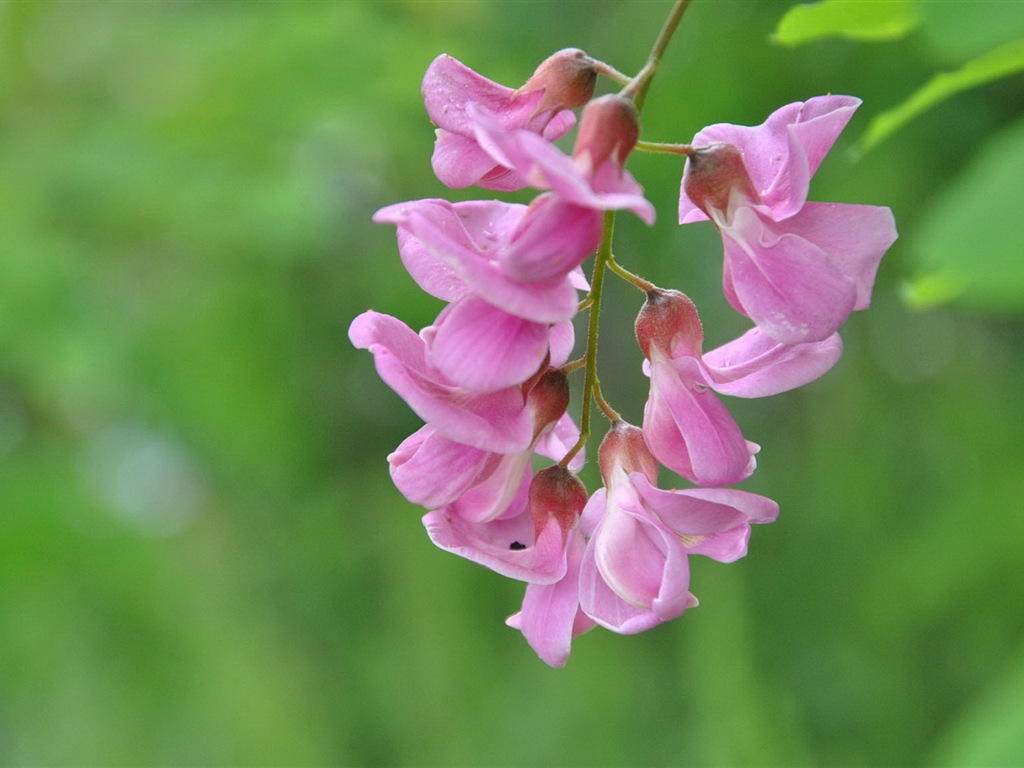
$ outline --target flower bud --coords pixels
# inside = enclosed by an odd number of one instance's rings
[[[539,471],[531,482],[528,494],[530,514],[538,537],[552,517],[557,521],[564,537],[576,524],[587,502],[588,496],[585,486],[573,473],[558,464]]]
[[[616,466],[620,466],[626,473],[642,472],[653,485],[657,483],[658,464],[646,443],[641,429],[623,421],[615,421],[603,440],[598,450],[598,463],[604,483],[608,487]]]
[[[581,49],[570,48],[557,51],[542,62],[528,81],[518,89],[517,94],[526,94],[541,90],[544,94],[534,114],[539,114],[547,110],[556,113],[562,109],[572,109],[586,104],[593,95],[598,74],[596,62]]]
[[[714,220],[713,209],[728,217],[730,202],[734,192],[749,202],[760,203],[760,197],[754,188],[740,150],[732,144],[714,143],[696,149],[689,155],[683,175],[683,189],[692,202]]]
[[[650,360],[652,353],[651,347],[656,346],[666,355],[673,357],[685,355],[697,357],[701,355],[703,340],[702,325],[695,306],[691,299],[679,291],[656,288],[647,292],[647,299],[635,322],[635,331],[638,342],[645,356]]]
[[[639,114],[633,101],[625,96],[610,94],[591,101],[583,111],[572,156],[590,173],[596,172],[609,158],[622,170],[627,158],[639,138]]]
[[[537,380],[530,391],[528,397],[528,401],[532,409],[534,428],[534,440],[549,425],[560,419],[567,409],[570,399],[570,391],[567,376],[559,369],[548,368]]]

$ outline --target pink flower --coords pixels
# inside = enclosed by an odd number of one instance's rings
[[[736,340],[702,355],[703,330],[692,300],[677,291],[652,290],[636,322],[637,339],[647,359],[644,367],[651,377],[650,394],[645,407],[643,427],[647,444],[659,462],[700,486],[718,486],[739,483],[753,472],[758,446],[745,440],[736,422],[714,392],[743,397],[761,397],[782,392],[812,381],[830,369],[842,354],[842,343],[837,333],[818,343],[784,345],[773,341],[755,327]]]
[[[526,405],[534,426],[534,440],[527,448],[509,453],[489,452],[448,439],[431,426],[425,426],[405,440],[388,458],[392,479],[396,486],[410,502],[432,509],[447,507],[447,512],[474,523],[487,522],[505,514],[520,488],[531,476],[531,460],[534,453],[556,460],[560,460],[579,439],[579,430],[565,411],[569,401],[569,387],[564,372],[549,370],[530,386]],[[576,470],[582,467],[583,456],[580,452],[569,467]]]
[[[880,259],[897,236],[891,210],[872,206],[805,202],[812,176],[861,101],[850,96],[823,96],[780,108],[758,127],[716,124],[697,133],[684,175],[679,208],[680,224],[712,219],[724,239],[723,288],[734,309],[749,317],[774,340],[784,343],[817,342],[832,335],[852,311],[867,309]]]
[[[498,453],[512,453],[527,449],[535,439],[533,419],[521,386],[512,386],[482,394],[455,385],[429,362],[426,341],[396,318],[369,310],[355,318],[349,329],[349,337],[354,346],[371,351],[379,375],[424,421],[450,440],[486,451]]]
[[[521,129],[537,133],[548,140],[557,139],[575,124],[575,116],[570,110],[587,102],[593,92],[597,74],[596,63],[581,50],[567,49],[555,53],[541,64],[527,83],[517,90],[500,85],[480,75],[450,56],[441,55],[430,64],[423,81],[422,90],[428,115],[438,128],[432,164],[438,178],[449,187],[460,188],[476,185],[492,190],[513,191],[526,186],[526,182],[513,170],[498,163],[477,145],[467,108],[468,104],[479,104],[493,114],[502,125],[509,129]]]
[[[778,506],[769,499],[746,492],[729,489],[660,490],[656,486],[656,463],[645,446],[643,434],[635,427],[620,422],[614,425],[599,450],[599,461],[606,488],[594,493],[581,516],[584,533],[597,520],[584,553],[580,575],[580,604],[586,615],[602,626],[622,634],[637,633],[674,618],[698,603],[689,590],[689,554],[702,554],[727,563],[745,555],[750,523],[769,523],[777,516]]]
[[[536,371],[549,353],[555,365],[561,365],[572,351],[573,333],[569,319],[577,312],[578,290],[588,285],[577,265],[595,246],[586,243],[582,250],[570,221],[549,229],[543,222],[551,217],[534,214],[535,208],[492,201],[453,203],[441,200],[423,200],[386,207],[375,215],[375,221],[397,224],[400,255],[411,275],[427,292],[452,303],[427,332],[429,361],[453,383],[479,392],[492,391],[520,382]],[[545,275],[530,282],[508,276],[501,261],[524,251],[545,264]]]
[[[498,517],[482,522],[472,522],[448,506],[424,515],[423,522],[433,543],[443,549],[482,565],[502,575],[532,583],[552,584],[561,580],[567,573],[567,547],[587,498],[583,484],[567,469],[555,465],[538,473],[528,482],[521,484],[511,505]]]

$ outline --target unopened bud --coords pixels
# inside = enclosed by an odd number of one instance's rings
[[[646,358],[650,359],[652,354],[651,347],[656,346],[666,355],[676,356],[685,355],[700,357],[703,343],[703,329],[696,307],[691,299],[680,291],[657,288],[647,292],[647,299],[635,322],[636,338]]]
[[[760,202],[760,197],[754,188],[740,150],[732,144],[714,143],[694,150],[688,157],[683,177],[683,188],[689,199],[710,217],[714,218],[711,211],[716,210],[728,216],[730,200],[734,193],[751,202]]]
[[[639,139],[639,114],[633,101],[625,96],[610,94],[591,101],[583,111],[573,152],[573,157],[587,166],[587,170],[592,173],[602,166],[609,158],[622,170],[627,158]]]
[[[566,411],[570,400],[570,391],[567,377],[561,370],[550,368],[539,377],[529,393],[528,400],[532,409],[534,426],[534,439],[538,436],[546,427],[561,418]]]
[[[658,464],[646,443],[641,429],[623,421],[615,421],[603,440],[598,450],[598,463],[604,483],[608,486],[616,466],[620,466],[627,474],[633,472],[642,472],[653,485],[657,482]]]
[[[536,110],[537,114],[550,109],[554,114],[563,109],[572,109],[586,104],[593,95],[598,74],[596,62],[581,49],[570,48],[557,51],[542,62],[528,81],[517,90],[520,95],[542,90],[544,94]]]
[[[573,473],[558,464],[537,472],[531,482],[528,498],[530,513],[538,536],[552,517],[558,522],[564,536],[575,526],[587,502],[588,496],[585,486]]]

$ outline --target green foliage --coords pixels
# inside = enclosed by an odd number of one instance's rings
[[[1006,44],[973,59],[955,71],[938,74],[898,106],[874,117],[859,144],[859,151],[866,152],[879,144],[912,120],[946,100],[962,92],[1024,71],[1024,38]]]
[[[816,3],[794,6],[780,19],[771,40],[782,45],[793,46],[834,37],[865,41],[882,41],[899,39],[916,27],[921,19],[918,0],[868,0],[822,0]]]
[[[1024,121],[986,144],[967,166],[941,193],[925,213],[914,241],[916,262],[923,273],[908,289],[912,304],[924,308],[952,298],[977,309],[1000,311],[1021,311],[1024,307],[1024,233],[1020,223],[1020,202],[1024,197]],[[942,286],[950,293],[942,295]]]
[[[523,588],[431,547],[414,509],[391,486],[384,457],[419,423],[345,338],[352,317],[370,307],[426,326],[440,309],[402,271],[391,230],[369,222],[378,206],[445,193],[429,172],[432,137],[418,88],[428,61],[445,51],[501,82],[518,83],[553,49],[576,44],[627,72],[638,69],[670,3],[367,2],[308,3],[0,3],[0,765],[141,765],[564,766],[1020,764],[1022,581],[1023,324],[1008,297],[997,319],[977,310],[1019,278],[1019,252],[986,275],[1001,238],[1015,238],[1020,95],[1009,80],[965,93],[904,128],[854,164],[845,136],[813,179],[811,198],[892,205],[903,236],[883,263],[873,307],[844,328],[845,358],[823,381],[770,403],[729,402],[748,436],[763,445],[751,489],[781,502],[781,520],[754,532],[749,556],[734,565],[695,562],[693,588],[702,605],[674,623],[628,639],[597,631],[579,638],[566,670],[548,670],[503,619],[517,609]],[[687,13],[644,108],[644,139],[684,142],[708,122],[756,123],[781,104],[831,90],[865,98],[849,132],[929,78],[939,56],[977,55],[1009,40],[973,35],[969,52],[929,47],[915,34],[886,45],[780,48],[764,44],[782,11],[776,2],[696,2]],[[640,154],[629,161],[660,213],[654,229],[620,217],[615,254],[627,268],[695,296],[712,344],[746,327],[720,296],[720,243],[710,225],[674,225],[681,162]],[[646,397],[631,325],[643,299],[615,280],[605,312],[600,366],[604,392],[636,422]],[[958,309],[907,312],[896,291],[924,267],[955,267],[970,284]],[[922,37],[937,5],[959,8],[966,29],[978,26],[969,2],[922,5]]]

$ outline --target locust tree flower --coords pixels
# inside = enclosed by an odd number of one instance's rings
[[[822,341],[789,346],[774,341],[756,327],[736,340],[703,354],[703,328],[692,300],[678,291],[657,289],[650,291],[636,322],[636,337],[646,358],[645,370],[650,376],[650,394],[644,410],[643,433],[653,454],[663,465],[701,486],[729,485],[742,481],[754,471],[757,445],[745,440],[734,419],[715,393],[750,398],[780,393],[812,381],[827,372],[840,357],[843,345],[837,333]]]
[[[512,504],[498,517],[481,522],[472,522],[448,506],[435,510],[422,517],[432,543],[443,549],[482,565],[502,575],[531,583],[550,584],[558,582],[566,575],[568,566],[567,555],[568,542],[576,533],[579,517],[587,501],[586,490],[574,473],[558,464],[536,473],[529,482],[521,485]]]
[[[853,311],[868,308],[879,261],[897,236],[891,209],[873,206],[807,202],[810,179],[861,101],[850,96],[823,96],[780,108],[758,127],[714,124],[696,134],[683,178],[679,209],[680,224],[711,219],[721,232],[724,248],[723,289],[729,302],[775,340],[784,343],[816,342],[830,337]]]
[[[534,442],[534,422],[532,413],[527,407],[522,386],[511,386],[488,393],[479,393],[453,384],[428,359],[426,341],[398,319],[382,313],[368,311],[356,317],[349,328],[349,338],[355,347],[369,350],[373,355],[378,374],[424,421],[450,440],[486,451],[498,453],[512,453],[527,449]]]
[[[568,358],[574,341],[570,320],[578,308],[578,290],[588,286],[577,264],[593,250],[589,243],[580,249],[576,231],[570,226],[559,227],[533,226],[544,217],[531,216],[531,207],[491,201],[452,202],[430,199],[389,206],[377,212],[373,220],[396,224],[400,255],[410,274],[427,292],[451,303],[426,334],[430,362],[453,383],[479,392],[492,391],[520,382],[530,376],[549,354],[556,366]],[[549,265],[544,276],[530,281],[509,276],[503,266],[502,260],[524,250],[530,251],[531,258],[545,254]],[[564,270],[552,270],[550,263],[564,261]]]
[[[689,590],[690,576],[688,556],[699,553],[727,563],[745,555],[751,524],[772,522],[778,514],[778,504],[762,496],[732,489],[704,489],[662,490],[656,487],[657,464],[646,445],[642,431],[622,422],[614,424],[599,449],[598,460],[605,486],[594,493],[583,512],[584,530],[598,520],[588,541],[580,571],[580,605],[585,614],[600,625],[619,633],[631,635],[677,617],[698,602]]]
[[[470,103],[485,107],[505,128],[527,130],[552,141],[563,135],[575,124],[576,118],[571,110],[586,103],[593,94],[597,75],[597,63],[579,49],[565,49],[555,53],[539,65],[532,77],[518,89],[512,89],[489,80],[448,55],[438,56],[428,68],[421,86],[427,113],[438,127],[432,164],[438,179],[451,188],[462,188],[474,185],[498,191],[514,191],[528,184],[515,170],[501,164],[478,146],[467,107]]]
[[[449,514],[457,514],[471,522],[486,522],[504,514],[524,482],[528,482],[532,473],[531,462],[534,453],[556,460],[561,459],[579,438],[579,430],[565,412],[569,402],[569,387],[565,374],[551,368],[530,384],[525,406],[531,417],[534,430],[533,442],[524,449],[508,453],[486,451],[448,439],[428,424],[405,440],[388,458],[392,479],[398,489],[411,502],[432,509],[447,506]],[[573,467],[579,469],[584,458],[581,453]]]

